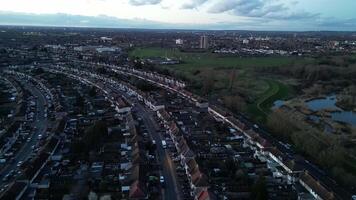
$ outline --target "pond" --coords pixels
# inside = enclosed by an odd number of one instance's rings
[[[308,108],[314,111],[318,111],[326,109],[336,110],[337,111],[331,112],[331,119],[335,121],[346,123],[356,127],[356,112],[349,111],[345,111],[338,107],[336,105],[337,100],[335,95],[331,95],[324,98],[315,99],[305,102],[308,107]],[[279,100],[278,100],[274,102],[272,109],[276,109],[279,108],[285,104],[285,101]],[[308,117],[310,118],[309,119],[317,123],[319,123],[320,120],[318,116],[312,115]]]
[[[276,109],[279,108],[285,104],[285,101],[279,100],[278,100],[274,102],[273,105],[272,109]]]
[[[336,105],[337,100],[335,95],[334,95],[324,98],[311,100],[306,102],[308,108],[314,111],[318,111],[322,110],[327,109],[339,110],[331,113],[331,118],[335,121],[342,122],[356,126],[356,113],[351,111],[345,111],[338,107]]]
[[[311,121],[318,124],[321,123],[322,126],[324,126],[324,132],[328,133],[332,133],[334,130],[332,126],[326,123],[321,121],[320,117],[315,115],[310,115],[309,114],[308,119]]]
[[[342,122],[350,124],[354,126],[356,126],[356,113],[351,111],[344,111],[340,112],[333,112],[332,114],[332,118],[335,122],[336,121]]]
[[[309,109],[314,110],[312,111],[317,111],[321,110],[326,109],[340,110],[340,108],[339,108],[335,105],[337,101],[336,96],[332,95],[334,96],[329,96],[325,98],[316,99],[308,101],[306,103]]]

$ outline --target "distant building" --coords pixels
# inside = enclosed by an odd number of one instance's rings
[[[333,47],[335,47],[339,46],[340,42],[338,41],[332,41],[331,43]]]
[[[209,47],[209,41],[208,36],[204,36],[206,35],[202,36],[201,35],[200,42],[200,48],[203,49],[208,49]]]
[[[245,39],[241,42],[243,42],[243,44],[249,44],[249,40],[247,39]]]
[[[176,45],[183,45],[184,43],[185,42],[181,39],[176,39]]]
[[[101,37],[100,39],[105,42],[106,41],[112,41],[112,38],[106,37]]]

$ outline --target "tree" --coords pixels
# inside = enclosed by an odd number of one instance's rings
[[[236,69],[235,67],[232,71],[230,78],[230,83],[229,90],[231,94],[233,88],[236,77]]]
[[[225,96],[223,97],[223,101],[224,105],[232,111],[236,112],[243,111],[243,110],[246,106],[246,103],[244,99],[237,95],[232,95],[230,96]]]
[[[72,149],[73,153],[80,154],[84,154],[88,155],[89,151],[97,149],[105,137],[108,136],[107,126],[105,122],[103,121],[96,121],[94,125],[88,128],[84,133],[82,138],[78,141],[73,142],[72,147]]]
[[[341,166],[345,160],[345,157],[346,153],[344,148],[340,146],[332,146],[320,152],[318,158],[322,164],[328,168],[332,167]]]
[[[272,130],[272,132],[278,134],[278,136],[289,140],[291,136],[292,133],[297,130],[297,128],[294,121],[290,118],[290,116],[282,111],[278,110],[276,110],[268,116],[267,123],[268,128]]]
[[[76,97],[76,101],[75,105],[78,107],[83,108],[85,104],[85,100],[83,96],[79,95],[77,96]]]
[[[352,85],[351,87],[350,85],[349,92],[350,90],[351,101],[354,106],[356,105],[356,85]]]
[[[155,86],[142,80],[134,80],[134,85],[140,90],[144,92],[146,92],[151,91],[156,89]]]
[[[87,146],[95,147],[99,147],[98,146],[103,139],[104,138],[107,136],[108,136],[107,126],[105,122],[103,121],[97,121],[87,132],[86,130],[84,141]]]
[[[249,182],[249,178],[247,172],[246,172],[241,169],[237,170],[234,176],[235,182],[241,182],[245,183],[245,184]]]
[[[213,70],[208,70],[206,74],[206,75],[203,76],[203,94],[205,95],[209,95],[213,90],[215,86],[215,82]]]
[[[238,168],[238,167],[235,162],[234,160],[230,159],[225,161],[225,166],[228,172],[232,173],[232,175],[235,175],[235,173]]]
[[[75,155],[82,155],[82,156],[86,154],[87,154],[88,150],[88,147],[81,141],[75,141],[73,142],[72,142],[71,146],[71,150],[74,156]]]
[[[258,179],[254,185],[252,186],[251,193],[251,199],[258,200],[267,200],[268,198],[268,193],[266,184],[265,179],[264,177],[260,175]]]
[[[45,71],[44,72],[43,68],[39,68],[41,67],[34,69],[33,73],[34,71],[34,74],[39,75],[44,73]]]
[[[104,67],[100,67],[96,69],[96,72],[102,74],[106,74],[107,72],[107,71]]]
[[[94,86],[92,87],[91,88],[89,92],[89,96],[92,97],[96,96],[97,92],[95,87]]]

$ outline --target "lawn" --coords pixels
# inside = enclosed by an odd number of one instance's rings
[[[181,52],[177,49],[148,48],[138,48],[130,52],[130,56],[133,57],[145,58],[154,57],[166,57],[176,59],[182,61],[182,64],[179,65],[179,68],[183,68],[185,70],[195,70],[202,67],[223,68],[227,68],[236,67],[240,68],[251,67],[266,67],[281,66],[290,65],[301,60],[302,59],[287,57],[244,57],[244,58],[233,56],[226,56],[210,53],[199,53]]]
[[[291,94],[288,86],[278,81],[275,81],[268,77],[261,77],[255,70],[260,67],[273,67],[288,66],[297,63],[304,63],[309,61],[296,57],[246,57],[228,56],[220,55],[208,52],[206,53],[200,53],[182,52],[177,49],[149,48],[137,48],[130,52],[130,57],[148,58],[153,57],[167,57],[173,59],[180,60],[181,64],[175,65],[159,66],[173,72],[178,73],[189,79],[201,84],[211,73],[215,81],[215,90],[213,96],[222,96],[228,93],[238,94],[242,94],[254,102],[248,105],[246,111],[259,121],[264,119],[274,101],[280,99],[284,99]],[[236,75],[233,87],[233,91],[228,90],[232,78],[231,74],[236,71]]]
[[[253,114],[254,118],[259,121],[265,121],[266,118],[273,104],[276,100],[283,100],[290,96],[293,92],[290,87],[280,82],[272,80],[265,80],[268,85],[268,89],[257,99],[255,103],[249,105],[248,108],[249,113]]]

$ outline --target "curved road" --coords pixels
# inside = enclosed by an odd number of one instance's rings
[[[41,91],[31,84],[27,83],[29,82],[20,81],[23,86],[24,84],[24,88],[30,92],[33,96],[37,96],[36,109],[37,112],[35,116],[36,116],[34,120],[36,120],[32,123],[31,127],[37,127],[37,129],[30,134],[31,139],[29,142],[25,141],[24,142],[23,146],[21,148],[17,153],[14,158],[13,162],[7,164],[0,172],[0,186],[1,188],[15,180],[16,176],[11,179],[5,182],[2,181],[3,177],[8,174],[11,170],[18,171],[17,163],[20,161],[24,161],[24,160],[28,159],[32,152],[32,146],[37,144],[38,140],[38,135],[42,134],[42,135],[46,132],[48,120],[44,116],[45,105],[47,101],[46,99],[41,92]]]

